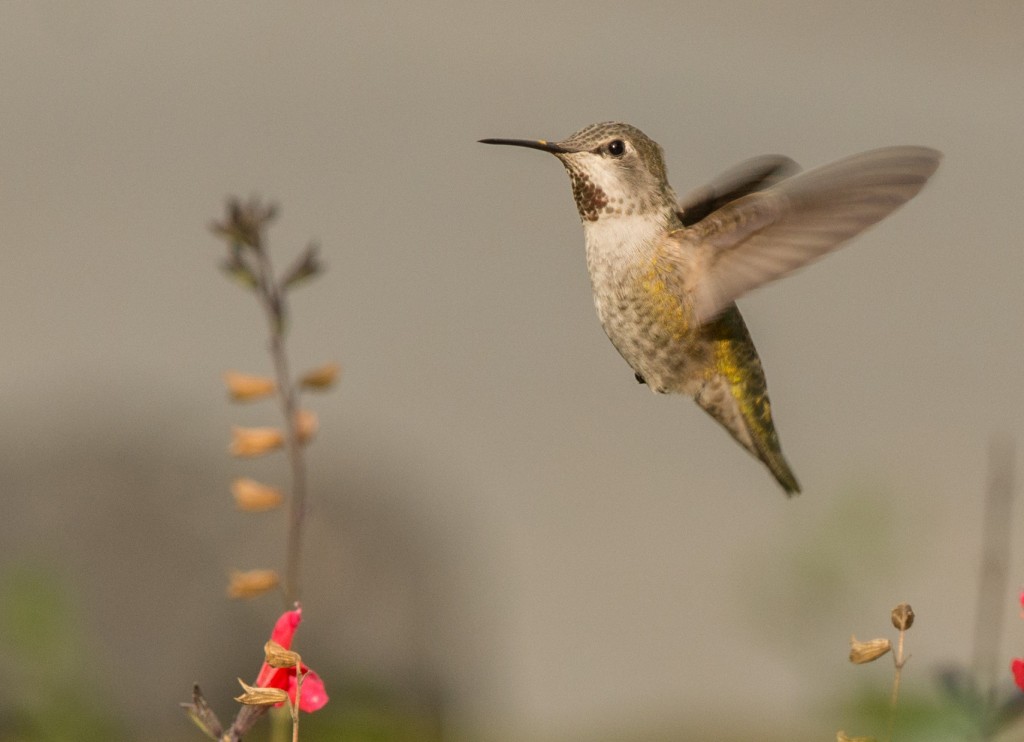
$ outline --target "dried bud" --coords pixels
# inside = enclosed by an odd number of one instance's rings
[[[323,365],[307,372],[300,380],[300,384],[303,388],[320,390],[330,388],[335,382],[340,372],[340,365],[332,362]]]
[[[221,740],[224,734],[222,725],[202,695],[197,683],[193,688],[193,703],[181,703],[180,705],[185,711],[189,717],[206,736],[216,741]]]
[[[238,680],[243,688],[244,692],[241,696],[235,698],[235,700],[245,705],[268,706],[290,701],[287,691],[279,688],[260,688],[251,686],[247,684],[239,678]]]
[[[295,415],[295,423],[297,436],[300,443],[306,443],[314,436],[318,429],[318,418],[314,412],[307,410],[298,410]]]
[[[233,570],[230,575],[230,580],[227,592],[229,597],[233,599],[247,599],[256,597],[274,589],[279,585],[279,575],[273,570],[263,570],[257,569],[246,571]]]
[[[907,631],[913,624],[915,616],[913,611],[910,605],[905,603],[901,603],[893,609],[891,616],[892,623],[894,627],[901,631]]]
[[[284,443],[284,437],[281,431],[274,428],[245,428],[235,426],[232,432],[233,438],[229,450],[232,455],[238,457],[253,457],[263,455],[281,447]]]
[[[289,288],[315,276],[322,272],[323,268],[318,256],[318,245],[310,243],[296,261],[285,273],[280,284],[285,288]]]
[[[230,198],[227,205],[229,216],[222,222],[216,222],[211,225],[212,231],[233,244],[244,245],[257,250],[261,249],[261,232],[265,225],[276,216],[277,208],[274,204],[263,205],[258,199],[254,198],[245,203],[236,198]]]
[[[285,668],[296,667],[300,665],[301,661],[299,654],[293,651],[286,649],[275,641],[269,640],[265,645],[264,649],[265,653],[265,662],[273,668]]]
[[[857,664],[864,664],[875,660],[889,652],[892,647],[890,640],[885,638],[880,638],[862,642],[857,640],[855,636],[851,636],[850,645],[851,646],[849,658],[852,663]]]
[[[243,256],[239,243],[232,243],[228,257],[221,264],[221,268],[231,277],[247,288],[253,288],[257,286],[258,282],[254,271]]]
[[[248,478],[237,478],[232,482],[231,491],[238,509],[247,512],[262,512],[279,507],[283,501],[283,494],[280,489],[269,486]]]
[[[875,742],[875,737],[849,737],[841,730],[837,732],[836,741],[839,742]]]
[[[268,377],[249,375],[233,371],[229,371],[224,373],[224,379],[229,393],[233,401],[249,401],[267,397],[273,395],[276,389],[276,384],[274,380]]]

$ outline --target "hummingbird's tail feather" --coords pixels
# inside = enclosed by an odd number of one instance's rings
[[[764,372],[759,358],[741,314],[735,305],[731,305],[721,316],[701,329],[703,340],[710,344],[710,367],[701,386],[694,396],[696,403],[728,430],[735,440],[766,465],[788,496],[800,493],[800,486],[782,453],[778,436],[774,425]]]
[[[757,452],[758,457],[768,468],[787,495],[791,497],[802,492],[798,481],[780,449],[777,447],[772,450],[762,450]]]
[[[736,441],[766,466],[788,496],[800,493],[801,488],[782,452],[777,433],[771,421],[770,402],[765,394],[745,401],[737,398],[730,382],[724,376],[716,376],[709,380],[695,397],[696,403],[725,428]]]

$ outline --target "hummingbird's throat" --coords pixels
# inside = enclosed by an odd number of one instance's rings
[[[573,193],[581,219],[585,221],[597,222],[600,212],[608,205],[609,200],[605,192],[589,178],[587,174],[574,168],[567,168],[570,176]]]

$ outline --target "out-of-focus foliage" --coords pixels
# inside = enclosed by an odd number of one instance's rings
[[[111,707],[104,695],[104,684],[95,681],[98,672],[116,672],[115,664],[106,662],[97,665],[86,645],[71,601],[61,580],[48,571],[12,566],[0,574],[0,653],[4,658],[7,692],[0,697],[0,741],[56,742],[86,740],[114,740],[123,738],[118,725],[105,710]]]
[[[350,685],[343,688],[327,706],[316,714],[303,715],[299,738],[304,742],[414,742],[439,742],[442,738],[439,720],[435,710],[414,708],[405,704],[383,689]],[[258,724],[246,738],[247,742],[272,742],[277,739],[290,739],[290,728],[286,709],[275,709],[271,714],[271,724]],[[280,736],[280,728],[288,732],[286,736]]]

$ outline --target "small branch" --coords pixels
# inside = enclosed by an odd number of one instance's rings
[[[240,709],[235,718],[231,726],[223,738],[224,742],[241,742],[246,734],[248,733],[258,720],[267,713],[268,706],[243,705]]]

